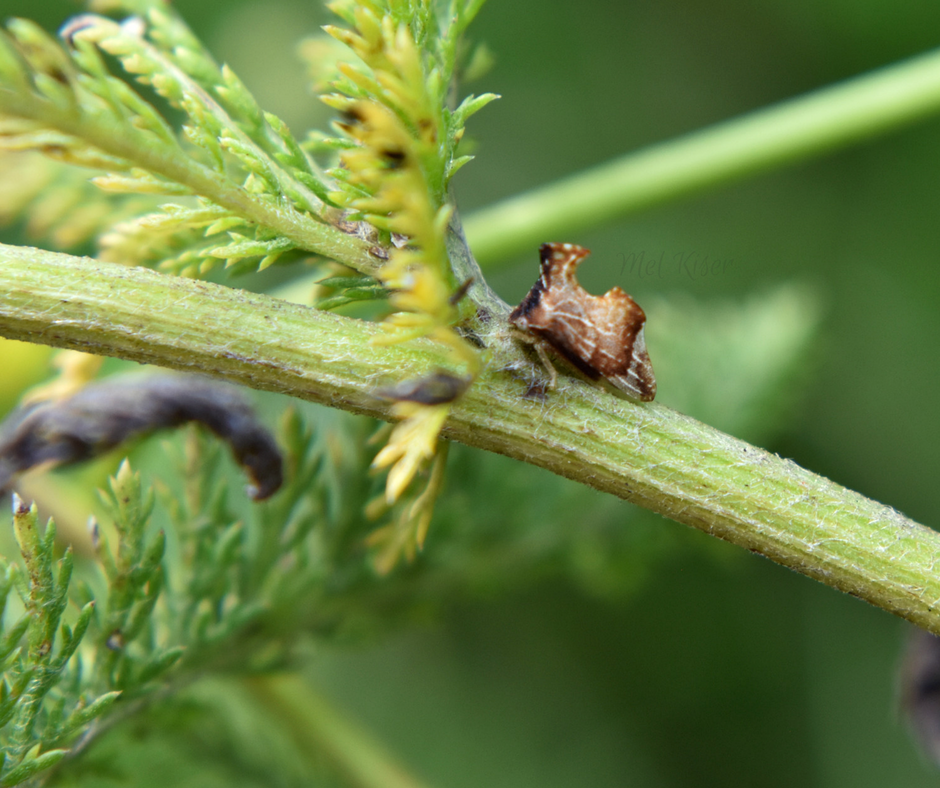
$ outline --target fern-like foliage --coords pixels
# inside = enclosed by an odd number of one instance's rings
[[[7,612],[0,642],[3,676],[0,686],[0,751],[3,757],[2,785],[16,785],[56,765],[79,741],[84,747],[99,725],[107,728],[109,711],[122,714],[170,683],[181,684],[204,672],[269,668],[286,663],[299,634],[321,627],[336,630],[335,610],[328,612],[326,603],[338,590],[348,594],[352,585],[375,582],[363,560],[362,532],[342,527],[349,522],[347,491],[356,489],[345,474],[363,476],[365,457],[351,463],[331,455],[327,434],[316,440],[293,409],[284,415],[278,439],[284,447],[289,481],[271,504],[249,506],[230,492],[220,450],[208,437],[193,429],[177,459],[181,488],[168,475],[155,494],[125,460],[101,497],[107,516],[88,525],[97,568],[72,581],[73,557],[70,549],[57,559],[55,524],[41,528],[36,509],[14,497],[14,529],[24,564],[4,561],[0,571],[0,602],[9,609],[14,590],[24,611],[18,618]],[[162,500],[160,519],[173,529],[159,528],[153,520],[156,500]]]
[[[29,21],[14,20],[0,40],[0,111],[7,118],[1,128],[5,147],[20,150],[33,149],[102,173],[93,180],[100,189],[117,194],[173,195],[180,201],[120,222],[102,237],[103,256],[131,263],[150,262],[180,273],[201,274],[220,264],[265,268],[292,250],[330,254],[338,243],[352,258],[365,245],[351,243],[329,223],[327,188],[319,171],[281,120],[263,111],[231,69],[217,64],[168,5],[156,1],[122,24],[98,15],[79,16],[62,30],[62,45]],[[171,107],[186,114],[182,129],[176,130],[157,107],[133,89],[133,81],[151,88]],[[124,74],[111,74],[114,60]]]
[[[445,397],[402,397],[393,407],[401,421],[374,462],[377,468],[389,468],[385,502],[377,501],[370,507],[375,517],[400,500],[397,512],[372,538],[380,550],[376,566],[387,572],[402,554],[413,557],[424,542],[446,461],[437,437],[451,407],[481,368],[481,353],[454,329],[462,316],[460,298],[462,283],[456,281],[447,250],[447,236],[455,207],[447,191],[452,175],[471,158],[457,154],[466,119],[497,96],[470,96],[454,109],[450,103],[456,77],[460,37],[483,3],[456,1],[450,4],[338,0],[328,6],[347,23],[347,27],[327,26],[326,31],[357,55],[356,63],[340,63],[331,91],[322,100],[345,114],[346,121],[335,125],[343,137],[319,140],[321,148],[334,148],[342,165],[328,171],[339,187],[329,197],[389,237],[389,258],[375,275],[388,290],[392,313],[386,320],[387,344],[429,335],[445,349],[452,380],[467,382]],[[429,478],[419,489],[408,490],[418,473],[430,466]]]
[[[32,151],[5,150],[0,155],[0,224],[9,225],[24,217],[24,234],[29,241],[63,251],[82,251],[93,248],[100,236],[122,220],[158,210],[159,198],[146,195],[114,195],[105,193],[89,181],[95,172],[72,166]],[[132,255],[112,260],[118,262],[141,259]],[[154,257],[145,253],[143,259]]]

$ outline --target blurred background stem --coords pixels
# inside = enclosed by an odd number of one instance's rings
[[[672,141],[657,144],[477,211],[465,218],[464,229],[474,255],[484,269],[548,241],[562,241],[626,214],[700,190],[847,146],[896,129],[940,111],[940,51],[935,51],[693,133]]]
[[[298,674],[283,674],[251,677],[244,680],[244,684],[254,698],[283,722],[300,748],[307,753],[313,752],[325,757],[353,788],[430,788],[426,784],[411,774],[370,734],[348,719]]]

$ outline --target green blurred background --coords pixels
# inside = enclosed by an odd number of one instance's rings
[[[628,594],[599,597],[552,577],[505,593],[478,596],[380,642],[319,653],[308,670],[324,693],[379,735],[416,772],[440,788],[555,786],[841,786],[936,785],[939,777],[911,745],[896,709],[896,675],[906,626],[880,611],[670,521],[656,524],[675,546]],[[939,147],[940,117],[866,145],[653,210],[573,239],[595,253],[581,280],[595,293],[619,283],[640,301],[681,292],[701,300],[735,298],[795,279],[818,290],[825,312],[821,346],[801,404],[768,448],[931,526],[940,507],[940,423],[935,408],[940,399]],[[940,42],[940,4],[858,0],[727,0],[706,4],[683,0],[625,3],[608,0],[490,0],[472,30],[496,54],[496,66],[472,89],[504,96],[470,122],[479,157],[457,177],[456,190],[463,213],[656,141],[664,140],[927,50]],[[317,3],[180,1],[176,5],[222,60],[229,62],[266,106],[297,130],[324,123],[328,112],[311,98],[293,52],[296,41],[329,19]],[[662,278],[638,279],[621,270],[624,256],[642,254],[673,260],[680,254],[732,261],[722,275],[692,279],[676,265],[665,265]],[[506,262],[490,279],[507,302],[520,300],[535,279],[535,251],[524,259]],[[75,3],[3,1],[2,14],[28,16],[53,29],[80,8]],[[627,505],[594,495],[606,518],[627,512]],[[562,483],[545,474],[529,477],[548,487]],[[215,783],[194,774],[193,785]]]

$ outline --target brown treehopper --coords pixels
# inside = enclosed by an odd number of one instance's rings
[[[644,339],[645,314],[636,302],[618,286],[599,297],[588,294],[576,280],[576,268],[590,252],[577,244],[547,243],[540,247],[541,275],[523,301],[510,315],[509,320],[513,326],[527,333],[550,373],[554,386],[555,372],[546,355],[542,343],[593,381],[602,377],[631,397],[644,402],[653,401],[656,391],[656,383]]]

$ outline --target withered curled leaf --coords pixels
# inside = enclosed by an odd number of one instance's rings
[[[200,423],[229,444],[236,460],[249,476],[248,495],[255,500],[264,500],[277,491],[282,482],[282,457],[272,435],[260,422],[245,397],[235,388],[200,376],[161,374],[146,375],[136,374],[111,378],[87,386],[67,398],[30,404],[15,411],[0,425],[0,493],[10,488],[16,475],[42,464],[65,465],[88,460],[128,440],[157,430],[176,427],[188,422]]]

